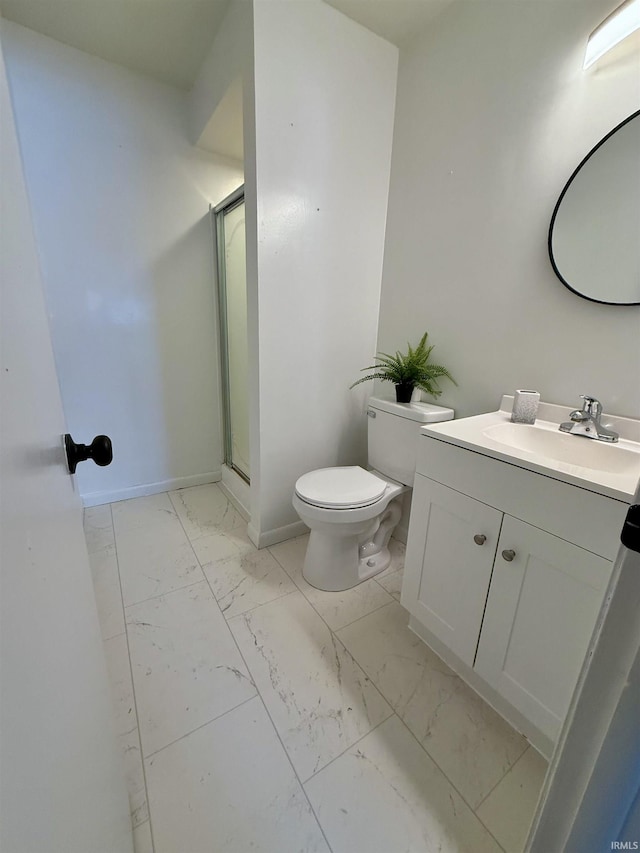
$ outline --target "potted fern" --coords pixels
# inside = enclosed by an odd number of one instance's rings
[[[375,358],[377,363],[361,370],[374,372],[353,382],[352,388],[363,382],[376,379],[392,382],[396,389],[396,398],[398,402],[410,403],[413,392],[416,387],[434,397],[438,397],[442,393],[438,383],[439,379],[446,378],[457,384],[449,372],[444,366],[430,363],[429,359],[434,346],[427,346],[428,333],[425,332],[416,348],[408,344],[408,351],[405,355],[398,351],[393,355],[379,353]]]

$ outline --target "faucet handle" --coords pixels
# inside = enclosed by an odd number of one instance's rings
[[[591,418],[587,411],[584,408],[580,410],[574,410],[570,412],[569,417],[572,422],[577,423],[581,423],[585,421],[589,421]]]
[[[602,412],[602,406],[599,400],[588,395],[580,395],[580,398],[584,400],[583,408],[582,411],[595,419],[599,418]]]

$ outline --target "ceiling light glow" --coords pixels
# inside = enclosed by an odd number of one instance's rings
[[[587,69],[611,49],[627,37],[640,28],[640,0],[626,0],[594,30],[589,37],[586,50],[583,68]]]

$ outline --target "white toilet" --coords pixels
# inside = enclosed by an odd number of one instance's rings
[[[402,514],[402,495],[413,486],[420,429],[424,424],[449,420],[454,417],[454,410],[424,403],[398,403],[390,399],[371,397],[368,406],[368,460],[372,470],[368,471],[358,466],[326,468],[309,472],[297,480],[292,504],[302,520],[311,530],[303,568],[303,575],[307,582],[316,588],[329,591],[346,590],[383,571],[390,564],[389,539]]]

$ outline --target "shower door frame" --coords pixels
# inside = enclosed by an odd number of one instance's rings
[[[212,218],[214,250],[216,259],[219,332],[220,365],[223,433],[224,464],[233,471],[246,483],[250,485],[250,476],[234,464],[231,419],[231,404],[229,358],[229,351],[226,278],[226,268],[224,258],[224,216],[245,202],[245,190],[244,183],[215,207],[210,207]]]

